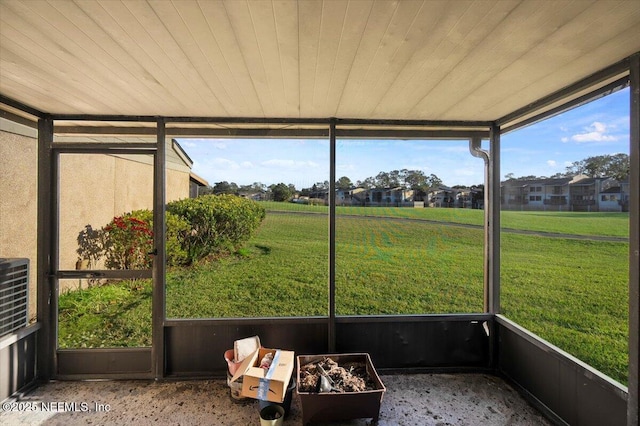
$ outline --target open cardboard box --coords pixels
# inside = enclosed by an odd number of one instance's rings
[[[295,355],[293,351],[289,351],[264,348],[260,348],[252,354],[246,357],[238,368],[231,380],[232,383],[242,377],[243,379],[241,395],[246,397],[279,403],[283,402],[286,394],[287,388],[293,372],[295,360]],[[267,371],[259,367],[259,363],[267,353],[272,353],[274,358],[270,367]]]

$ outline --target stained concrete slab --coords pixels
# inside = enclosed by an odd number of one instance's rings
[[[249,400],[239,403],[232,399],[225,380],[194,380],[188,381],[62,381],[44,384],[24,395],[4,402],[11,404],[0,412],[0,424],[5,425],[168,425],[260,425],[257,401]],[[487,425],[542,426],[552,424],[529,404],[510,386],[498,377],[482,374],[418,374],[414,375],[382,375],[381,378],[387,389],[381,404],[379,426],[424,425],[442,426],[449,425],[464,426]],[[302,425],[302,410],[298,396],[294,392],[292,406],[284,425]],[[351,421],[326,424],[333,426],[356,426],[371,425],[371,419],[360,419]],[[326,425],[314,422],[318,426]]]

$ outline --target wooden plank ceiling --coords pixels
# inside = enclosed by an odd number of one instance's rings
[[[248,1],[177,0],[147,1],[0,0],[0,94],[40,110],[56,114],[142,115],[220,117],[346,118],[440,120],[494,120],[640,51],[640,0],[602,1],[431,0],[427,1],[308,0]]]

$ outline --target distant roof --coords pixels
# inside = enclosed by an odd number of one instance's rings
[[[208,181],[203,178],[192,172],[189,173],[190,180],[200,185],[201,186],[209,186],[209,185]]]
[[[561,185],[565,185],[571,183],[578,183],[582,184],[586,179],[591,179],[584,175],[579,175],[571,177],[553,178],[531,179],[511,179],[500,183],[504,186],[520,186],[543,185],[548,186],[552,185],[556,186]]]
[[[619,186],[613,186],[615,187],[611,187],[605,190],[601,191],[601,193],[620,193],[621,191],[621,187]]]

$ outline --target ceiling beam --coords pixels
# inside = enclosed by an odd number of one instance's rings
[[[629,77],[625,76],[615,81],[561,105],[550,109],[518,122],[512,126],[504,127],[501,132],[503,134],[522,128],[563,113],[571,109],[576,108],[606,96],[623,89],[629,86]]]
[[[571,97],[590,88],[595,87],[606,80],[629,73],[630,59],[628,57],[620,61],[589,76],[551,94],[542,98],[496,120],[496,124],[502,128],[504,127],[515,128],[519,121],[533,113],[540,112],[537,116],[543,116],[546,108],[551,106],[566,99],[570,101]]]

